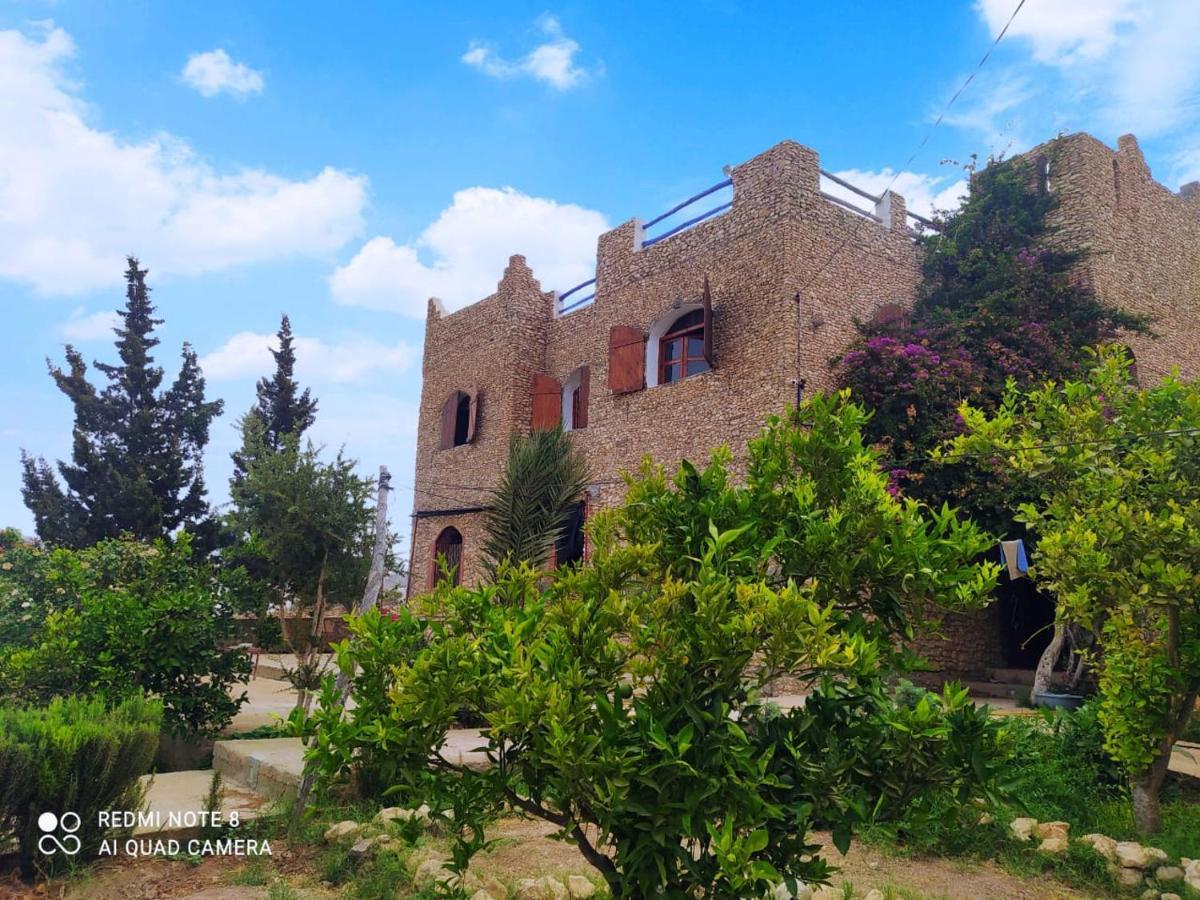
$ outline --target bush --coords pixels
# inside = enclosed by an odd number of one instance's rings
[[[129,540],[106,541],[82,551],[29,549],[11,570],[0,570],[0,593],[28,597],[33,624],[22,632],[9,631],[15,642],[0,648],[0,688],[25,703],[44,703],[57,696],[94,693],[114,701],[132,693],[145,692],[162,698],[165,726],[178,735],[217,734],[233,718],[246,696],[230,697],[231,686],[248,681],[250,665],[247,653],[235,649],[237,592],[255,589],[238,570],[223,573],[193,561],[190,538],[184,533],[176,541],[145,544]]]
[[[157,747],[163,707],[157,702],[134,696],[110,707],[101,698],[57,698],[45,707],[0,707],[0,844],[10,835],[18,842],[22,873],[29,878],[39,869],[49,872],[95,856],[107,830],[98,826],[98,810],[139,810],[142,800],[139,778],[149,770]],[[50,855],[38,853],[39,815],[77,813],[79,852],[69,856],[61,852]],[[66,843],[66,831],[60,829],[56,835]]]

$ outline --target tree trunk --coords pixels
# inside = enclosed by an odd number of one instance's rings
[[[354,609],[355,614],[362,614],[377,603],[382,587],[388,537],[387,498],[390,487],[390,475],[385,465],[381,466],[378,481],[375,534],[371,565],[364,592]],[[306,765],[292,810],[291,827],[296,828],[307,805],[317,774]],[[350,689],[350,677],[339,672],[336,683],[336,688],[343,708]]]
[[[1159,793],[1167,772],[1171,756],[1173,742],[1170,735],[1160,742],[1159,753],[1149,768],[1143,772],[1130,778],[1130,784],[1134,821],[1137,828],[1142,834],[1148,835],[1157,833],[1161,827],[1159,804]]]
[[[323,634],[323,624],[326,602],[325,587],[329,550],[326,548],[319,573],[308,639],[301,652],[297,654],[298,659],[297,670],[301,679],[298,692],[296,708],[303,708],[307,714],[310,710],[313,693],[312,688],[318,669],[317,660],[320,642]]]
[[[1049,692],[1053,670],[1061,652],[1066,635],[1066,629],[1064,625],[1056,622],[1052,639],[1050,643],[1042,655],[1035,671],[1034,682],[1031,692],[1031,700],[1035,703],[1041,694]]]

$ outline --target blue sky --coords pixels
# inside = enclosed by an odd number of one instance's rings
[[[906,171],[896,174],[1006,21],[1017,1],[869,3],[522,4],[354,4],[340,11],[314,3],[88,3],[0,0],[0,298],[7,324],[0,363],[0,523],[32,530],[19,494],[19,450],[60,459],[70,450],[70,407],[45,374],[45,357],[58,361],[68,340],[90,359],[112,357],[108,318],[120,302],[124,253],[136,253],[147,268],[163,318],[159,359],[171,371],[183,340],[197,347],[214,397],[227,401],[210,446],[207,474],[213,501],[224,502],[236,418],[252,403],[254,379],[271,369],[267,348],[282,312],[290,313],[299,342],[301,376],[321,400],[315,439],[358,458],[366,471],[388,463],[398,487],[396,527],[408,525],[425,300],[433,294],[455,309],[490,292],[509,253],[525,253],[545,287],[563,289],[590,274],[596,234],[635,215],[646,219],[721,177],[720,170],[789,137],[819,150],[824,166],[876,191],[891,181],[917,211],[952,203],[961,190],[961,170],[943,161],[1024,149],[1061,131],[1087,130],[1113,145],[1121,132],[1137,133],[1155,176],[1173,188],[1200,175],[1200,6],[1192,0],[1029,0],[1000,47]]]

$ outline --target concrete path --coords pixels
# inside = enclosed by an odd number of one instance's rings
[[[209,769],[164,773],[143,777],[142,783],[146,790],[147,809],[154,821],[134,829],[135,836],[184,840],[197,836],[203,823],[198,815],[204,811],[213,772]],[[226,779],[223,784],[221,810],[224,820],[228,821],[229,814],[236,811],[241,819],[253,819],[267,804],[266,798],[240,785],[231,783]]]

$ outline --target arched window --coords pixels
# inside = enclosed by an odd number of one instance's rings
[[[696,309],[681,316],[672,323],[667,333],[659,340],[658,384],[671,383],[709,370],[710,366],[705,353],[705,319],[703,310]]]
[[[463,541],[461,533],[453,525],[441,530],[434,543],[432,565],[430,570],[429,585],[431,589],[443,578],[447,576],[443,569],[447,570],[451,584],[456,586],[461,584],[461,576]]]
[[[441,413],[439,445],[439,449],[447,449],[470,443],[474,441],[478,411],[478,395],[459,390],[451,393],[444,402]]]

